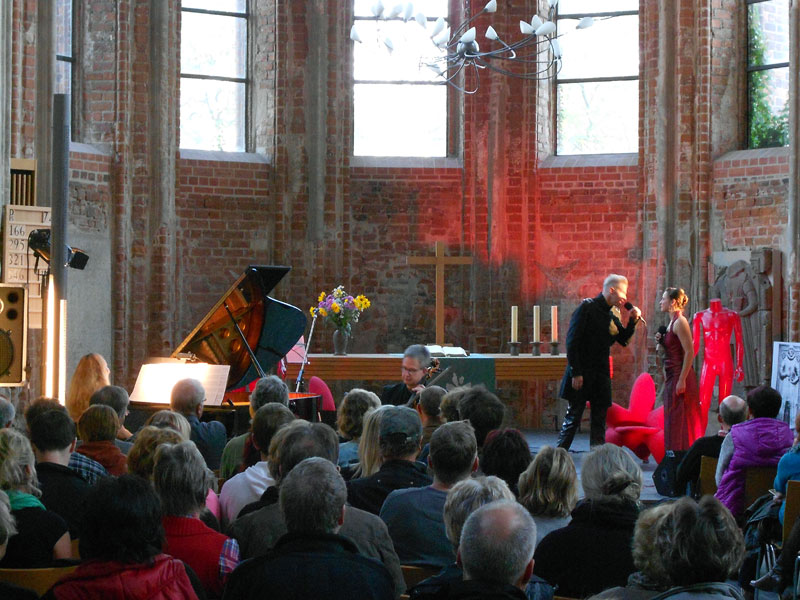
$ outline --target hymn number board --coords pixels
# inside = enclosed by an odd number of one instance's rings
[[[51,207],[43,207],[12,205],[6,205],[3,217],[3,245],[2,282],[20,285],[27,285],[29,314],[28,319],[29,328],[41,329],[42,325],[42,315],[43,309],[41,293],[41,278],[34,269],[37,260],[28,247],[28,236],[34,229],[51,229]],[[44,270],[48,266],[40,260],[39,269]]]

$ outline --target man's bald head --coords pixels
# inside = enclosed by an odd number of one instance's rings
[[[722,422],[728,429],[733,425],[746,421],[748,409],[746,401],[735,395],[728,395],[720,404],[719,411],[719,415]]]
[[[186,417],[191,415],[198,414],[198,407],[201,407],[205,399],[205,391],[200,381],[192,378],[187,378],[177,382],[172,389],[170,405],[172,410],[181,414]]]

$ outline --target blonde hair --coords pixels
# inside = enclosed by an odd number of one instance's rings
[[[191,427],[186,417],[177,412],[170,410],[159,410],[151,415],[144,424],[151,425],[160,429],[169,428],[179,433],[183,440],[189,440],[191,435]]]
[[[185,440],[178,432],[170,428],[164,428],[150,425],[142,428],[137,434],[135,441],[128,454],[128,472],[149,480],[152,478],[155,461],[155,454],[158,447],[163,444],[177,444]]]
[[[640,468],[629,454],[621,448],[612,444],[603,444],[590,453],[584,461],[581,478],[586,499],[604,501],[625,501],[638,502],[642,487],[642,474]]]
[[[17,533],[16,522],[14,517],[11,513],[10,502],[7,495],[4,491],[0,490],[0,546],[6,543],[8,539]]]
[[[16,490],[41,496],[36,476],[35,459],[32,447],[28,439],[20,433],[10,428],[0,429],[0,490]]]
[[[110,385],[107,363],[101,355],[93,353],[82,357],[77,365],[70,382],[65,404],[71,418],[77,423],[89,405],[90,399],[95,392],[104,387]]]
[[[359,465],[352,478],[369,477],[378,471],[382,465],[383,459],[379,441],[380,435],[380,422],[386,408],[392,405],[384,405],[367,414],[364,419],[363,429],[358,448]]]
[[[82,441],[86,442],[107,441],[111,441],[115,439],[120,426],[118,417],[116,411],[108,405],[92,405],[85,410],[78,423],[78,433]]]
[[[566,449],[544,446],[536,455],[525,471],[520,476],[518,481],[519,501],[533,516],[564,517],[569,515],[576,504],[578,498],[576,469],[573,461]]]

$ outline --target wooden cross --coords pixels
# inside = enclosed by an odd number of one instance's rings
[[[436,303],[435,313],[436,331],[436,339],[435,343],[439,345],[444,345],[444,327],[445,323],[444,312],[444,294],[445,286],[444,271],[445,265],[461,265],[472,264],[473,260],[472,257],[446,257],[444,253],[444,243],[438,240],[435,244],[435,256],[419,257],[407,257],[407,264],[412,265],[435,265],[436,269],[435,289]]]

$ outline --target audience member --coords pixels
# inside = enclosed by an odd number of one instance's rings
[[[379,445],[383,462],[379,470],[371,476],[354,479],[348,482],[348,501],[352,506],[377,514],[389,493],[397,489],[426,486],[432,483],[431,478],[426,474],[424,465],[415,461],[419,453],[422,429],[420,418],[414,410],[403,406],[390,406],[380,411]]]
[[[526,469],[531,462],[531,453],[527,442],[520,432],[515,429],[492,430],[486,437],[481,456],[481,469],[484,474],[497,476],[504,480],[515,495],[518,495],[518,481],[520,476]]]
[[[137,432],[135,440],[127,458],[128,472],[138,476],[148,481],[152,481],[156,451],[161,444],[178,444],[186,440],[176,431],[170,428],[161,428],[151,425],[147,425]]]
[[[485,439],[489,432],[502,426],[505,415],[505,407],[499,399],[482,385],[477,385],[467,390],[458,402],[458,407],[460,419],[470,421],[475,431],[479,449],[483,448]]]
[[[89,404],[92,394],[101,388],[110,385],[109,377],[110,373],[106,360],[100,354],[92,353],[83,356],[78,363],[69,384],[65,404],[70,417],[77,423]]]
[[[270,449],[271,462],[275,456],[279,461],[270,468],[276,473],[277,489],[288,473],[298,464],[307,458],[320,457],[335,463],[337,459],[338,442],[332,429],[321,423],[312,424],[298,420],[280,430],[274,437]],[[378,560],[386,566],[393,578],[397,597],[404,592],[405,586],[400,564],[385,524],[377,516],[348,505],[339,534],[348,538],[355,543],[362,555]],[[263,505],[247,515],[244,510],[230,528],[231,535],[239,541],[243,559],[268,553],[280,538],[287,533],[286,525],[278,503],[279,498],[276,488],[272,487],[265,492]]]
[[[110,406],[117,413],[120,423],[120,428],[117,433],[116,444],[123,453],[127,455],[133,442],[127,441],[132,437],[132,433],[124,427],[124,422],[129,413],[129,407],[130,399],[126,390],[122,387],[109,385],[98,390],[91,396],[89,404],[91,405],[100,404]]]
[[[0,563],[1,568],[35,568],[49,566],[52,561],[71,557],[71,543],[66,522],[54,512],[48,511],[39,499],[40,493],[37,484],[34,454],[29,441],[20,433],[10,428],[0,429],[0,488],[6,492],[10,503],[11,513],[16,522],[17,534],[10,537],[4,558]]]
[[[245,433],[234,437],[226,444],[221,457],[220,468],[220,478],[227,479],[260,461],[261,453],[253,443],[252,429]],[[255,416],[256,412],[263,406],[270,403],[279,403],[289,408],[289,392],[288,387],[282,379],[275,375],[271,375],[258,379],[251,393],[249,399],[249,409],[251,421]]]
[[[161,410],[152,414],[145,422],[145,426],[154,426],[160,428],[169,428],[179,433],[184,441],[191,439],[191,427],[188,420],[181,414],[172,410]]]
[[[209,528],[198,518],[205,506],[205,500],[212,475],[207,468],[203,459],[193,442],[185,441],[174,445],[166,444],[159,446],[156,452],[153,476],[154,487],[161,501],[163,518],[162,523],[165,533],[166,541],[164,552],[188,564],[198,576],[209,596],[220,597],[228,576],[239,563],[239,548],[237,542]]]
[[[433,472],[433,483],[429,486],[394,490],[388,495],[380,511],[380,517],[386,523],[396,551],[402,564],[444,567],[452,563],[455,557],[445,529],[443,511],[448,492],[456,483],[469,477],[478,468],[477,446],[473,429],[468,422],[459,421],[443,425],[436,430],[431,438],[429,464]]]
[[[220,493],[220,502],[224,527],[234,521],[243,507],[252,502],[256,502],[266,489],[275,483],[274,478],[270,472],[267,460],[271,439],[279,429],[294,420],[294,415],[285,405],[273,402],[265,405],[258,409],[252,422],[252,434],[254,446],[259,449],[261,460],[252,466],[225,482]]]
[[[616,587],[610,588],[592,597],[592,600],[647,600],[669,589],[670,583],[656,547],[659,526],[665,515],[673,511],[673,505],[669,503],[663,503],[641,513],[637,519],[634,531],[632,552],[633,562],[637,570],[629,576],[626,587]]]
[[[0,429],[7,428],[12,426],[16,415],[16,410],[13,404],[7,398],[0,397]]]
[[[59,580],[46,595],[46,599],[69,600],[76,598],[102,598],[106,600],[146,600],[154,598],[191,599],[198,598],[183,562],[160,552],[164,541],[159,500],[150,484],[136,476],[124,475],[118,478],[107,478],[99,482],[89,495],[79,546],[80,555],[84,562],[74,572]]]
[[[227,441],[227,433],[224,425],[218,421],[201,422],[205,398],[205,391],[200,381],[191,378],[178,381],[172,389],[170,405],[172,410],[184,416],[189,422],[191,429],[190,439],[195,443],[205,460],[208,467],[213,470],[219,469],[221,456]]]
[[[10,512],[9,500],[4,491],[0,490],[0,562],[3,559],[9,538],[17,533],[14,519]],[[1,581],[0,582],[0,598],[7,600],[38,600],[39,595],[31,590]]]
[[[715,497],[721,501],[738,520],[744,514],[744,489],[746,469],[750,467],[776,466],[779,460],[792,445],[793,436],[788,424],[776,418],[782,403],[781,395],[774,389],[768,386],[760,386],[750,391],[747,396],[747,401],[750,420],[731,427],[730,434],[725,437],[722,444],[716,475],[718,487]]]
[[[638,516],[638,502],[642,486],[642,471],[628,452],[614,445],[604,444],[592,451],[583,462],[581,477],[585,497],[572,512],[572,519],[568,525],[545,536],[537,548],[535,572],[555,587],[557,595],[582,598],[613,586],[624,586],[630,574],[635,571],[631,551],[631,544],[635,523]]]
[[[343,468],[351,466],[359,462],[358,452],[360,439],[362,434],[366,415],[381,406],[380,400],[376,394],[359,388],[354,388],[345,395],[339,407],[337,417],[337,426],[340,434],[346,441],[340,442],[339,457],[339,466]]]
[[[79,525],[85,510],[85,500],[92,486],[77,473],[68,467],[71,454],[75,450],[76,440],[76,432],[75,425],[66,412],[61,410],[50,410],[40,415],[31,423],[30,436],[37,464],[36,469],[41,495],[40,499],[47,510],[52,511],[62,517],[68,525],[70,535],[74,540],[79,537]]]
[[[471,389],[471,385],[466,385],[450,389],[442,398],[440,404],[441,413],[445,421],[449,422],[461,420],[458,407],[460,401],[464,394]]]
[[[416,406],[416,410],[420,416],[423,427],[422,441],[421,444],[423,447],[429,443],[433,433],[444,421],[441,414],[440,406],[442,398],[446,393],[445,389],[439,386],[430,386],[422,390],[419,394],[419,401]]]
[[[717,500],[710,496],[704,496],[699,503],[690,498],[682,498],[672,504],[671,509],[659,523],[656,539],[656,555],[670,583],[674,587],[659,595],[658,599],[673,599],[701,598],[709,600],[720,600],[731,599],[742,600],[743,596],[739,588],[725,582],[735,574],[744,557],[744,543],[742,534],[730,512]]]
[[[111,407],[104,405],[94,405],[87,408],[82,415],[78,424],[78,434],[83,442],[76,448],[77,452],[97,461],[112,475],[118,476],[127,472],[127,458],[114,443],[119,427],[119,420],[116,413]]]
[[[91,485],[95,484],[100,478],[109,476],[108,471],[98,462],[77,452],[73,451],[70,457],[68,467],[77,473]],[[58,410],[67,413],[66,408],[53,399],[41,397],[36,400],[29,406],[25,412],[26,431],[30,434],[30,424],[40,415],[51,410]]]
[[[383,462],[383,458],[380,448],[380,423],[388,405],[384,405],[367,414],[364,419],[362,435],[359,441],[358,456],[359,458],[358,465],[353,474],[353,478],[368,477],[376,473],[380,468]]]
[[[700,474],[701,457],[706,456],[718,459],[724,438],[729,432],[732,426],[745,421],[747,417],[747,403],[739,396],[729,395],[719,404],[718,420],[721,428],[717,434],[698,438],[692,445],[680,463],[676,472],[675,489],[683,493],[688,489],[691,496],[697,496],[697,484]]]
[[[578,495],[577,475],[573,460],[565,449],[548,446],[543,446],[526,470],[519,478],[519,502],[528,509],[537,526],[537,544],[550,532],[566,526],[571,519],[571,513],[577,503]]]
[[[393,582],[387,569],[377,561],[362,556],[353,541],[337,534],[343,524],[347,494],[345,483],[337,471],[334,461],[318,457],[305,459],[289,472],[281,483],[279,504],[288,531],[268,554],[244,562],[232,573],[225,591],[225,599],[265,598],[286,599],[324,598],[329,600],[344,599],[391,599],[395,597]],[[338,455],[338,446],[333,452]]]

